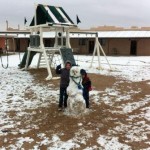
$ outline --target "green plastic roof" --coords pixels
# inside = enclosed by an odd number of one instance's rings
[[[37,23],[36,25],[40,25],[48,23],[54,25],[56,25],[71,26],[75,24],[73,22],[67,14],[62,7],[50,6],[43,5],[39,4],[37,7],[36,12],[36,17]],[[30,25],[30,26],[34,26],[35,25],[34,21],[34,16],[32,20],[32,21]]]

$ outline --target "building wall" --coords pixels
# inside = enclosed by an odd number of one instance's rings
[[[99,41],[106,55],[109,55],[109,39],[99,39]]]
[[[137,42],[137,56],[150,56],[150,38],[144,39],[141,38],[137,39],[119,39],[115,38],[117,39],[112,38],[114,39],[99,39],[100,42],[103,48],[106,55],[115,55],[128,56],[130,55],[131,43],[132,40],[136,40]],[[92,40],[95,46],[95,38],[71,38],[70,41],[72,49],[73,47],[74,53],[83,54],[89,54],[89,42]],[[19,50],[21,51],[25,51],[27,49],[28,45],[28,40],[30,40],[26,38],[22,38],[20,39],[19,40],[20,46]],[[16,43],[16,38],[15,41],[15,45],[13,44],[13,40],[11,37],[9,40],[8,38],[9,50],[14,50],[15,48],[15,51],[17,46]],[[0,40],[0,47],[4,48],[5,46],[5,39],[1,37]],[[48,40],[47,42],[48,46],[53,46],[54,42],[54,39],[50,39],[50,44]],[[93,49],[94,51],[94,46]]]
[[[22,51],[23,52],[27,50],[28,44],[29,39],[27,38],[22,38],[18,39],[14,39],[14,42],[13,39],[10,39],[9,42],[9,49],[15,51]]]
[[[131,40],[129,39],[99,39],[99,41],[101,44],[104,51],[106,55],[126,55],[124,56],[130,55]],[[71,46],[74,50],[75,53],[84,54],[89,54],[89,48],[90,50],[89,46],[90,41],[93,41],[94,43],[93,49],[94,51],[95,42],[95,38],[84,39],[86,40],[84,41],[83,42],[83,46],[82,43],[82,39],[72,38],[71,41]],[[79,41],[80,39],[81,41],[81,42]]]
[[[108,47],[107,54],[110,55],[130,55],[130,47],[131,41],[128,39],[109,39],[108,42],[107,49]]]
[[[99,41],[101,44],[104,51],[106,55],[130,55],[130,47],[131,43],[130,39],[99,39]],[[94,44],[93,49],[94,51],[95,42],[95,38],[84,39],[86,40],[84,42],[83,40],[83,44],[84,44],[86,45],[82,45],[82,43],[82,39],[77,39],[78,38],[74,39],[76,38],[72,39],[71,40],[71,45],[74,50],[74,52],[82,54],[89,54],[89,48],[90,50],[89,46],[90,41],[93,41]],[[80,40],[81,40],[81,42],[79,41]]]
[[[0,48],[4,49],[5,47],[5,38],[4,37],[0,37]]]
[[[138,40],[137,49],[137,55],[138,55],[141,56],[139,55],[144,56],[150,56],[150,39],[140,39]]]
[[[8,49],[10,51],[15,51],[15,42],[13,38],[9,38],[7,41],[8,46],[9,44]]]
[[[70,42],[72,49],[73,47],[73,52],[75,53],[79,53],[79,40],[74,38],[72,38],[71,40],[70,38]]]
[[[20,51],[26,51],[28,46],[28,39],[24,38],[22,39],[20,39]]]
[[[71,46],[73,49],[74,53],[83,54],[88,54],[88,40],[90,39],[82,38],[78,39],[80,38],[71,38],[70,41]]]

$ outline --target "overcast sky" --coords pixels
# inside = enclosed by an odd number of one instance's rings
[[[34,12],[34,3],[46,4],[51,5],[62,6],[74,22],[76,23],[76,15],[78,14],[79,17],[82,23],[78,24],[80,28],[87,28],[105,25],[111,25],[127,27],[134,26],[150,26],[150,0],[0,0],[0,30],[5,30],[6,28],[6,20],[10,21],[9,22],[9,26],[17,28],[18,24],[23,28],[24,21],[24,17],[26,17],[28,22],[27,23],[28,25],[31,21],[32,16],[33,18]]]

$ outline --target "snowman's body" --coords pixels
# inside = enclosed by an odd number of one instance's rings
[[[70,81],[69,85],[67,89],[68,98],[67,103],[68,103],[67,110],[68,114],[73,115],[81,115],[85,112],[86,108],[85,101],[83,97],[82,82],[82,78],[80,72],[80,68],[76,66],[74,67],[72,67],[70,71]]]

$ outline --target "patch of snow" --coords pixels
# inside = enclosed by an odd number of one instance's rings
[[[88,147],[82,150],[96,150],[101,149],[95,145],[95,146]]]
[[[146,105],[148,102],[149,104],[150,98],[149,98],[136,102],[125,104],[122,105],[123,109],[123,112],[126,113],[130,113],[135,110],[141,107]]]
[[[49,138],[46,138],[46,137],[40,142],[40,146],[45,145],[47,145],[51,143]],[[54,142],[56,142],[55,140]]]
[[[78,123],[78,126],[82,126],[83,124],[82,123]]]
[[[125,137],[128,138],[128,142],[136,142],[143,141],[148,139],[148,135],[150,134],[150,125],[148,125],[144,122],[146,121],[140,121],[142,122],[131,123],[131,126],[130,124],[126,125],[121,123],[112,130],[109,130],[109,133],[110,135],[115,134],[121,133],[125,134]]]
[[[40,136],[41,141],[39,142],[37,142],[37,147],[39,146],[46,145],[48,150],[59,150],[63,149],[68,150],[73,149],[80,148],[79,144],[77,143],[81,143],[85,145],[86,145],[86,142],[88,139],[93,137],[92,131],[87,131],[83,128],[80,129],[76,132],[74,137],[73,138],[68,140],[69,141],[61,141],[60,137],[56,134],[53,135],[51,139],[48,137],[43,133],[39,133],[38,136],[39,138]]]
[[[40,133],[36,135],[38,136],[38,137],[42,139],[44,136],[45,138],[45,133]]]
[[[19,133],[22,134],[29,132],[31,129],[19,129]]]
[[[74,142],[79,143],[86,144],[87,139],[91,138],[92,137],[93,137],[92,131],[91,130],[87,130],[87,132],[84,128],[80,128],[82,129],[79,129],[77,133],[75,133],[75,138],[74,136],[73,141],[76,141]]]
[[[17,148],[21,148],[22,146],[25,142],[31,143],[35,140],[29,137],[24,137],[26,138],[21,137],[17,139],[18,141],[16,143]]]
[[[89,92],[90,97],[92,97],[92,99],[96,104],[100,104],[100,99],[101,101],[100,96],[100,92],[95,90],[93,90]]]
[[[146,118],[149,122],[150,120],[150,107],[149,110],[148,109],[145,115],[145,120]]]
[[[68,150],[76,148],[77,148],[81,147],[76,143],[75,143],[71,140],[69,140],[65,142],[61,141],[59,137],[57,135],[53,135],[52,140],[49,140],[49,143],[53,146],[51,146],[46,149],[51,150],[59,150],[63,149]]]
[[[104,148],[106,150],[121,150],[119,149],[126,150],[131,150],[131,147],[125,144],[121,143],[118,141],[118,137],[111,137],[103,135],[101,135],[97,140],[98,144]]]
[[[119,92],[114,89],[106,88],[105,91],[108,95],[112,96],[116,96],[119,95]]]
[[[150,56],[130,57],[117,57],[107,56],[108,59],[112,67],[112,71],[109,70],[109,67],[104,57],[102,55],[101,58],[101,63],[103,70],[98,70],[96,69],[98,65],[98,61],[97,57],[95,57],[93,66],[95,67],[89,68],[91,60],[91,56],[78,56],[78,64],[85,68],[90,73],[99,73],[103,75],[110,75],[120,77],[126,79],[130,81],[137,81],[150,80],[150,75],[149,77],[150,71]],[[146,70],[148,71],[145,71]]]

